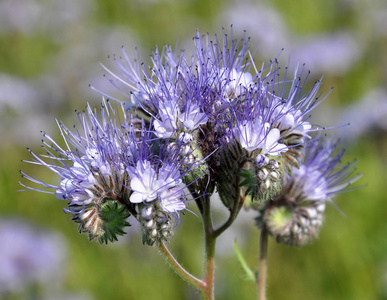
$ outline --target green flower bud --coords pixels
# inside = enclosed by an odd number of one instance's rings
[[[250,196],[252,201],[264,202],[274,198],[278,194],[282,187],[282,177],[281,170],[277,161],[273,159],[270,159],[266,156],[261,154],[257,156],[255,163],[249,163],[245,165],[245,167],[239,174],[244,180],[239,184],[246,187],[246,195]]]
[[[139,221],[142,227],[142,236],[143,244],[146,245],[152,246],[156,243],[157,244],[168,241],[173,235],[172,227],[173,229],[172,215],[164,210],[157,204],[147,206],[143,204],[139,206],[140,210],[139,217]]]
[[[317,237],[323,222],[323,214],[325,210],[325,204],[321,204],[317,206],[303,206],[285,205],[277,206],[274,201],[272,206],[268,207],[263,215],[263,219],[267,227],[269,234],[275,238],[277,242],[282,243],[288,246],[295,246],[299,247],[311,242]]]
[[[239,198],[238,191],[238,186],[240,179],[240,173],[248,158],[248,152],[240,146],[241,145],[237,142],[231,143],[216,153],[217,157],[217,165],[213,167],[215,174],[215,179],[218,191],[220,198],[225,206],[229,209],[233,207],[235,199]]]
[[[130,214],[124,205],[112,199],[108,199],[103,202],[100,208],[100,216],[103,221],[102,224],[102,228],[104,232],[103,235],[99,236],[98,240],[101,244],[103,243],[107,244],[108,241],[113,242],[118,240],[117,235],[125,235],[124,227],[131,225],[125,220],[130,216]]]

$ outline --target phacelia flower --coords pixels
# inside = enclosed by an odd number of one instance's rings
[[[287,152],[287,147],[283,144],[279,143],[280,137],[280,131],[276,128],[270,128],[271,126],[268,122],[262,123],[262,119],[259,117],[254,120],[250,121],[246,120],[242,124],[238,124],[234,129],[234,133],[235,137],[239,142],[243,148],[251,152],[255,150],[260,149],[260,154],[269,154],[274,156],[278,155],[282,152]]]
[[[97,240],[102,243],[117,240],[117,235],[124,234],[123,228],[130,225],[126,220],[131,214],[138,218],[138,204],[157,204],[160,208],[178,218],[178,212],[184,209],[187,197],[184,192],[185,186],[182,182],[183,176],[190,171],[192,164],[187,162],[186,156],[189,155],[182,142],[175,138],[173,152],[168,146],[168,142],[162,143],[144,124],[140,125],[125,111],[125,107],[121,105],[122,120],[119,116],[120,110],[115,110],[108,101],[101,107],[101,118],[88,106],[86,112],[78,114],[82,128],[73,132],[59,121],[59,126],[67,148],[63,148],[44,132],[43,148],[47,151],[46,155],[40,156],[30,151],[34,159],[31,163],[44,166],[61,177],[60,184],[49,184],[23,172],[23,176],[33,182],[42,185],[44,189],[27,187],[29,189],[41,191],[47,189],[53,189],[58,199],[68,200],[68,207],[65,211],[73,214],[72,219],[79,224],[79,231],[87,233],[91,240]]]
[[[184,190],[185,185],[182,184],[182,175],[176,165],[173,165],[172,162],[167,162],[158,169],[157,166],[152,166],[149,161],[145,160],[146,161],[138,161],[136,167],[129,168],[129,172],[131,179],[130,186],[133,192],[130,197],[130,202],[135,203],[140,203],[149,204],[158,200],[159,204],[167,211],[172,212],[176,212],[184,209],[185,207],[184,201],[185,197]]]
[[[111,81],[127,99],[123,102],[131,103],[133,110],[141,110],[147,114],[157,136],[161,138],[175,138],[184,133],[187,138],[187,144],[192,141],[200,149],[202,157],[209,157],[208,162],[212,168],[216,168],[216,160],[210,155],[236,139],[254,160],[259,153],[269,156],[282,156],[286,167],[296,166],[303,155],[303,145],[310,139],[309,132],[321,129],[316,126],[312,126],[308,121],[311,112],[323,99],[317,93],[321,82],[317,81],[309,93],[301,91],[308,76],[303,68],[295,70],[293,79],[289,78],[288,69],[282,77],[277,58],[258,69],[248,48],[250,41],[246,36],[242,40],[237,40],[224,33],[222,41],[216,34],[212,41],[208,34],[203,36],[198,32],[193,41],[192,55],[187,55],[185,50],[178,53],[169,46],[165,46],[162,51],[154,51],[151,58],[153,64],[148,70],[138,61],[132,62],[124,50],[121,58],[115,57],[112,62],[117,72],[108,70],[112,77]]]
[[[115,111],[109,102],[101,111],[101,121],[89,106],[87,112],[79,115],[82,128],[73,132],[59,122],[66,147],[62,147],[46,134],[43,146],[48,153],[45,158],[31,152],[34,158],[33,163],[47,167],[61,177],[60,184],[49,184],[23,173],[24,177],[46,188],[54,189],[58,198],[69,201],[68,211],[74,214],[73,220],[79,224],[79,231],[88,233],[90,238],[105,242],[113,240],[122,232],[122,226],[127,226],[126,218],[131,214],[143,224],[145,233],[153,237],[145,239],[147,244],[159,243],[166,234],[160,226],[146,224],[141,214],[144,207],[151,206],[157,212],[162,212],[179,220],[179,212],[185,209],[187,199],[209,196],[217,189],[224,204],[231,210],[241,196],[250,196],[259,202],[272,201],[280,191],[287,171],[295,176],[304,169],[299,164],[304,161],[304,146],[312,140],[310,133],[322,127],[309,124],[310,112],[323,100],[318,93],[321,82],[317,81],[309,92],[302,91],[308,75],[303,68],[295,70],[293,78],[288,75],[288,69],[281,75],[278,57],[258,69],[249,50],[250,39],[245,36],[239,40],[225,33],[220,38],[197,33],[193,40],[192,53],[187,55],[185,50],[178,52],[170,46],[155,50],[151,56],[152,65],[148,68],[138,59],[131,61],[124,49],[120,57],[113,56],[112,63],[116,71],[107,70],[112,84],[122,93],[123,101],[117,97],[110,97],[119,103],[121,110]],[[112,214],[120,214],[122,218],[115,218]]]
[[[306,155],[299,168],[293,167],[290,173],[285,176],[283,180],[282,190],[276,198],[269,202],[263,213],[263,222],[267,227],[270,234],[279,242],[291,246],[301,246],[312,241],[318,234],[323,222],[326,203],[331,201],[334,195],[346,189],[347,187],[358,179],[361,175],[352,175],[355,169],[353,163],[341,167],[339,163],[345,151],[335,154],[336,145],[329,140],[323,139],[310,141],[306,146]]]

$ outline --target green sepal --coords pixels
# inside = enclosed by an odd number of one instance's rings
[[[194,182],[198,180],[201,180],[204,176],[208,174],[208,167],[204,160],[201,161],[203,162],[197,164],[184,174],[182,180],[186,185],[190,185],[193,181]]]
[[[252,191],[257,184],[256,181],[257,181],[256,176],[246,169],[242,169],[240,173],[238,175],[243,178],[245,178],[241,181],[240,185],[241,187],[245,186],[247,187],[246,192],[247,195],[251,195]]]
[[[101,204],[100,211],[100,216],[103,221],[102,226],[103,234],[98,237],[98,241],[102,244],[105,243],[107,245],[108,241],[113,242],[118,240],[117,236],[126,234],[124,228],[131,225],[125,220],[130,216],[130,214],[124,205],[112,199],[107,199]]]

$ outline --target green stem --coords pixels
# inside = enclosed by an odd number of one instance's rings
[[[268,238],[268,232],[265,224],[264,223],[261,230],[260,243],[260,250],[259,265],[257,281],[258,293],[258,300],[266,300],[266,288],[267,266],[267,260]]]
[[[215,300],[214,286],[215,264],[215,260],[216,238],[220,235],[233,223],[243,205],[244,197],[239,197],[239,186],[237,186],[237,198],[235,201],[228,220],[220,227],[216,230],[214,230],[212,219],[210,200],[209,196],[198,197],[196,201],[203,220],[203,226],[205,238],[205,263],[203,280],[200,280],[188,273],[176,260],[172,255],[164,244],[160,244],[159,248],[163,254],[164,254],[172,268],[185,280],[198,289],[201,293],[203,300]]]
[[[214,300],[214,282],[215,260],[215,255],[216,237],[214,234],[211,211],[210,202],[210,198],[206,197],[203,202],[203,222],[205,238],[205,248],[206,252],[205,265],[205,269],[203,281],[205,285],[204,293],[202,293],[203,299],[208,300]]]
[[[231,226],[237,217],[240,211],[243,206],[245,199],[244,195],[243,197],[241,197],[237,196],[237,199],[235,199],[234,204],[234,205],[231,211],[228,219],[224,224],[214,231],[214,236],[217,237],[221,235],[225,230]],[[238,187],[237,195],[239,195],[239,189]]]
[[[191,274],[187,271],[181,266],[163,243],[160,243],[158,246],[161,252],[163,253],[170,265],[181,278],[185,280],[196,288],[202,291],[203,291],[204,287],[204,282],[199,279],[198,279]]]

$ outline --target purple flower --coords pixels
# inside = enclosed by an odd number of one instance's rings
[[[235,139],[249,152],[278,156],[288,151],[290,147],[298,147],[310,138],[308,133],[321,129],[317,126],[312,126],[308,121],[310,112],[322,101],[317,94],[321,82],[317,81],[310,92],[304,94],[302,90],[308,76],[303,68],[295,70],[293,79],[289,79],[288,71],[282,76],[277,58],[258,70],[248,48],[250,39],[245,36],[242,40],[237,40],[231,35],[224,34],[221,41],[216,34],[213,41],[208,34],[202,37],[198,31],[193,41],[191,60],[187,59],[186,51],[176,52],[169,46],[165,46],[161,52],[157,49],[152,55],[153,66],[148,70],[140,64],[131,62],[124,50],[122,58],[114,58],[113,63],[118,73],[110,72],[113,84],[126,94],[132,94],[129,100],[134,107],[142,109],[152,118],[151,123],[158,138],[176,138],[184,134],[189,142],[197,130],[203,131],[202,139],[212,141],[213,145],[204,151],[206,155],[218,149],[221,139],[228,143]],[[204,140],[198,140],[195,144],[201,144]]]
[[[150,245],[163,240],[163,235],[171,236],[171,214],[179,219],[179,212],[184,209],[186,200],[210,195],[216,187],[224,204],[231,208],[239,195],[232,183],[239,182],[244,192],[256,200],[265,202],[276,196],[281,189],[284,169],[291,170],[292,166],[300,167],[293,171],[294,178],[309,175],[303,189],[313,199],[329,193],[323,183],[327,180],[320,170],[308,170],[310,164],[303,160],[305,144],[312,141],[311,132],[319,131],[322,127],[309,123],[310,112],[323,100],[318,93],[321,82],[317,81],[309,92],[302,91],[308,75],[303,68],[295,70],[293,78],[289,76],[287,68],[281,75],[278,57],[258,69],[249,50],[250,39],[245,36],[240,40],[234,39],[233,33],[211,40],[210,35],[201,36],[198,31],[193,41],[192,54],[188,57],[184,51],[178,52],[166,45],[160,52],[157,48],[151,55],[152,67],[146,67],[138,61],[132,62],[123,49],[123,56],[112,60],[116,73],[107,69],[111,77],[110,81],[127,98],[114,109],[110,103],[104,103],[100,117],[89,106],[86,113],[79,114],[82,128],[73,132],[59,122],[66,147],[62,147],[46,134],[43,147],[47,152],[47,156],[39,156],[32,152],[34,159],[32,163],[45,166],[62,178],[60,184],[50,184],[23,173],[26,178],[49,189],[54,189],[58,198],[69,201],[69,212],[74,214],[73,219],[80,224],[80,231],[88,232],[91,239],[97,238],[101,241],[113,240],[123,230],[107,223],[103,218],[119,213],[122,217],[110,224],[127,225],[125,218],[132,214],[143,224],[144,242]],[[150,206],[152,214],[144,217],[140,214]],[[321,189],[312,189],[316,183],[321,179]],[[158,214],[164,216],[162,222],[155,221]],[[133,115],[142,116],[143,120],[135,119]],[[107,238],[106,231],[115,233]],[[187,190],[196,196],[187,195]]]
[[[258,117],[254,120],[250,121],[246,121],[242,123],[237,124],[234,128],[234,137],[238,140],[242,147],[248,151],[253,151],[259,149],[261,154],[269,154],[275,156],[287,151],[286,145],[279,143],[280,138],[281,138],[279,129],[275,128],[271,128],[270,124],[267,122],[263,123],[262,119]]]
[[[320,228],[323,222],[326,202],[331,200],[336,194],[343,191],[350,185],[360,178],[362,175],[353,175],[355,168],[354,162],[344,166],[340,166],[339,163],[345,151],[335,154],[336,145],[331,140],[321,139],[309,142],[306,146],[306,156],[299,168],[293,167],[291,173],[287,174],[283,180],[283,184],[282,191],[274,200],[270,201],[262,213],[263,215],[263,221],[266,225],[270,233],[279,242],[292,246],[300,246],[311,241],[317,237]]]
[[[51,232],[43,232],[35,229],[30,225],[15,219],[2,219],[0,222],[0,238],[2,242],[0,249],[0,296],[5,294],[22,292],[32,284],[40,284],[43,286],[59,280],[63,270],[66,253],[65,241],[58,234]]]
[[[126,185],[124,173],[125,169],[124,163],[132,142],[127,137],[127,133],[133,132],[133,127],[131,123],[125,121],[123,129],[112,116],[113,111],[109,103],[101,107],[101,123],[98,119],[97,114],[87,105],[87,113],[78,114],[82,128],[73,132],[62,123],[58,122],[66,147],[62,147],[44,132],[43,147],[48,154],[40,156],[30,151],[34,159],[31,163],[44,166],[60,176],[61,181],[59,186],[46,183],[22,172],[23,176],[31,181],[43,186],[43,190],[39,188],[29,188],[33,190],[42,191],[46,189],[54,189],[58,199],[68,200],[71,204],[84,206],[96,201],[100,201],[109,194],[119,190]]]
[[[174,213],[179,211],[185,209],[185,200],[187,196],[184,191],[186,185],[182,183],[183,172],[181,173],[182,168],[181,163],[178,159],[172,160],[168,157],[158,157],[157,160],[155,158],[152,163],[146,159],[138,161],[135,167],[128,167],[128,173],[131,178],[130,187],[133,192],[130,197],[130,202],[135,203],[139,203],[150,204],[158,202],[165,211]]]
[[[48,154],[40,156],[30,151],[34,159],[31,163],[44,166],[60,176],[60,185],[50,184],[22,172],[23,176],[32,182],[43,186],[43,188],[35,188],[22,185],[31,190],[44,191],[55,193],[58,199],[69,201],[69,209],[64,210],[73,214],[73,220],[79,224],[79,231],[89,233],[90,239],[97,239],[101,242],[116,240],[116,235],[125,233],[121,228],[112,228],[108,226],[127,226],[126,218],[131,214],[138,216],[138,211],[136,207],[140,204],[157,204],[165,211],[173,213],[177,218],[179,211],[185,208],[185,202],[187,198],[184,191],[186,187],[182,182],[185,175],[194,166],[187,158],[191,152],[185,148],[186,140],[177,138],[173,140],[173,148],[168,140],[161,140],[154,136],[153,131],[146,129],[144,122],[140,123],[131,116],[125,109],[124,105],[114,109],[108,101],[101,107],[101,118],[88,105],[86,113],[78,114],[82,127],[74,132],[70,131],[63,123],[58,123],[67,148],[63,148],[44,132],[43,147]],[[121,219],[113,220],[111,214],[121,215]],[[120,112],[124,117],[119,117]]]
[[[344,153],[344,149],[335,155],[337,144],[330,139],[322,138],[319,140],[313,140],[306,145],[306,156],[300,168],[293,168],[291,174],[288,174],[285,178],[284,186],[289,186],[286,190],[287,195],[297,201],[323,202],[331,200],[336,194],[344,190],[350,185],[361,177],[361,174],[353,176],[355,169],[355,163],[351,163],[344,166],[339,164]]]
[[[157,192],[160,186],[160,182],[157,178],[157,172],[153,169],[148,161],[143,162],[139,161],[136,168],[130,173],[132,174],[131,178],[131,188],[133,192],[129,200],[133,203],[150,202],[156,199],[159,194]]]
[[[184,189],[184,185],[182,185],[182,176],[176,165],[168,164],[167,163],[157,170],[153,167],[152,167],[150,162],[145,160],[146,161],[138,161],[136,168],[130,168],[129,173],[131,176],[130,186],[133,192],[129,199],[133,203],[151,203],[158,198],[159,198],[161,206],[165,208],[168,211],[176,212],[185,208],[184,200],[185,198]]]

